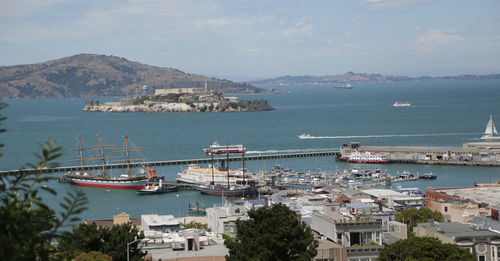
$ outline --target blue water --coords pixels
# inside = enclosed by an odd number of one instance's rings
[[[125,130],[133,143],[144,148],[143,154],[150,160],[167,160],[205,157],[202,148],[217,139],[220,143],[245,143],[249,154],[270,151],[289,151],[338,149],[344,142],[359,141],[367,145],[428,146],[461,146],[463,142],[477,141],[483,131],[491,113],[498,119],[495,123],[500,124],[500,81],[452,81],[439,82],[359,84],[350,90],[336,90],[326,86],[302,87],[279,87],[291,94],[275,95],[239,95],[239,99],[266,99],[277,110],[264,112],[230,113],[178,113],[164,114],[142,113],[82,113],[84,98],[24,100],[7,100],[9,107],[0,113],[9,118],[1,123],[8,132],[0,134],[0,142],[6,145],[1,149],[4,156],[0,160],[0,170],[17,169],[26,163],[36,161],[32,153],[37,152],[37,144],[53,138],[65,149],[65,153],[58,161],[63,165],[76,165],[71,160],[75,158],[76,137],[80,134],[87,145],[96,145],[99,131],[103,132],[105,144],[121,145]],[[208,206],[221,201],[220,197],[204,196],[191,190],[152,196],[137,196],[134,190],[114,190],[107,192],[102,189],[77,187],[85,191],[91,203],[90,209],[82,215],[86,218],[109,218],[113,215],[125,211],[133,216],[138,216],[143,213],[186,215],[189,201],[198,200]],[[396,183],[395,186],[427,188],[425,187],[469,186],[476,182],[489,182],[500,177],[500,169],[491,167],[466,167],[393,164],[381,167],[394,175],[396,171],[408,170],[414,173],[432,172],[438,176],[438,180]],[[316,171],[333,172],[344,168],[346,163],[337,163],[330,157],[280,160],[281,165],[300,171]],[[50,183],[60,194],[55,200],[47,196],[47,203],[56,208],[63,193],[77,188],[66,184]],[[277,161],[250,161],[245,165],[253,172],[271,168]],[[173,180],[181,166],[157,168],[159,172],[168,180]],[[396,100],[412,102],[412,106],[408,108],[395,108],[391,106]],[[298,139],[297,134],[308,133],[314,136],[328,136],[328,139]],[[105,98],[101,102],[115,99]],[[234,168],[241,166],[234,162]]]

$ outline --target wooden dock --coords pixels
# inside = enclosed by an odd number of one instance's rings
[[[337,157],[340,155],[340,151],[335,151],[308,152],[290,153],[265,154],[261,155],[245,155],[244,159],[247,161],[252,160],[258,160],[281,159],[292,158],[315,157],[319,157],[332,156]],[[16,175],[22,173],[33,173],[37,172],[48,173],[56,173],[72,171],[78,171],[82,168],[79,166],[63,166],[65,167],[48,168],[41,170],[30,169],[14,170],[5,170],[0,171],[0,176],[7,175]],[[144,165],[151,166],[168,166],[181,165],[196,164],[211,163],[212,159],[207,157],[207,158],[177,160],[155,161],[144,162]],[[221,157],[213,158],[214,162],[225,162],[226,160],[233,161],[242,161],[242,156],[232,156],[227,159],[226,157]],[[122,168],[126,168],[127,164],[108,164],[105,168],[111,169]],[[92,170],[101,169],[103,165],[89,165],[84,167],[85,170]]]

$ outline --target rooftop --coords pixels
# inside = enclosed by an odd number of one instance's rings
[[[492,186],[488,187],[474,187],[452,188],[438,188],[433,190],[453,195],[458,196],[463,199],[470,200],[479,203],[485,203],[491,206],[500,206],[500,186]]]
[[[483,229],[476,229],[466,224],[455,222],[433,222],[429,223],[424,223],[417,225],[425,228],[430,229],[436,227],[438,232],[449,237],[455,237],[453,238],[462,237],[486,237],[490,236],[495,237],[500,237],[500,234],[489,230]]]
[[[372,196],[377,198],[391,196],[403,196],[405,195],[401,193],[393,190],[387,189],[369,189],[365,190],[361,190],[361,193],[364,193]]]

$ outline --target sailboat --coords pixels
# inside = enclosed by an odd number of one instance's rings
[[[129,147],[127,134],[125,132],[125,146],[122,148],[117,148],[112,145],[103,145],[102,133],[99,133],[99,145],[89,147],[89,150],[96,150],[99,152],[99,156],[92,158],[84,158],[81,137],[78,137],[79,143],[79,149],[80,155],[79,160],[81,165],[79,170],[66,173],[60,180],[74,185],[94,187],[129,189],[141,189],[145,187],[148,180],[156,179],[156,172],[147,167],[146,171],[135,175],[131,175],[131,166],[135,161],[141,159],[131,159],[129,156],[129,152],[134,151],[138,151],[140,147]],[[104,152],[109,149],[113,149],[117,152],[124,152],[126,155],[125,159],[115,161],[122,161],[126,162],[127,168],[127,174],[123,174],[119,176],[113,177],[109,176],[106,172],[106,160],[116,157],[105,157]],[[85,171],[84,160],[99,160],[101,164],[102,173],[89,173]]]
[[[493,121],[492,115],[490,113],[490,118],[487,124],[484,134],[481,138],[482,139],[500,139],[500,136],[494,136],[495,134],[499,134],[498,133]]]

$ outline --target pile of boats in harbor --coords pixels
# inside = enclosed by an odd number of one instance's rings
[[[138,194],[142,195],[147,194],[153,194],[177,191],[179,186],[172,184],[165,184],[163,176],[157,176],[156,171],[145,164],[143,154],[136,158],[131,158],[130,153],[140,151],[140,147],[131,147],[126,132],[124,147],[116,147],[112,145],[104,145],[103,140],[102,133],[99,133],[99,145],[84,148],[81,137],[78,137],[78,147],[79,157],[75,160],[80,161],[80,166],[60,177],[59,181],[75,185],[92,187],[124,189],[136,189]],[[189,165],[187,169],[177,174],[176,182],[180,183],[185,183],[198,190],[203,194],[230,197],[254,197],[258,195],[256,178],[244,166],[244,157],[245,149],[243,145],[220,145],[214,141],[209,147],[204,149],[205,153],[212,157],[212,164],[207,168],[202,168],[196,165]],[[214,155],[226,154],[228,158],[230,153],[238,153],[242,155],[243,161],[243,168],[236,170],[230,170],[228,164],[229,160],[226,160],[226,165],[219,168],[215,168],[214,163]],[[107,164],[107,160],[118,158],[113,156],[105,156],[106,150],[111,150],[125,155],[124,159],[118,159],[113,161],[126,162],[127,173],[116,176],[112,176],[106,171],[110,164]],[[89,166],[84,165],[85,160],[96,160],[100,163],[90,167],[93,169],[99,169],[94,172],[88,172]],[[93,150],[98,152],[96,156],[89,156],[87,152]],[[139,168],[138,174],[131,174],[131,168]]]
[[[145,157],[131,158],[129,153],[133,151],[140,151],[139,147],[130,146],[126,133],[124,147],[117,147],[110,145],[104,145],[100,133],[98,146],[83,148],[81,138],[78,136],[78,146],[80,166],[76,170],[67,173],[58,180],[75,185],[106,188],[135,189],[139,195],[163,193],[177,191],[182,184],[188,184],[183,186],[188,186],[208,195],[231,197],[255,197],[259,194],[258,187],[268,185],[275,187],[290,185],[303,185],[313,187],[322,185],[353,186],[367,184],[374,186],[383,185],[389,185],[395,182],[410,181],[420,179],[424,180],[437,178],[431,172],[415,176],[407,171],[397,172],[395,176],[391,176],[388,172],[380,169],[350,168],[330,174],[319,171],[315,173],[298,173],[276,164],[271,171],[262,171],[257,175],[250,173],[245,167],[245,147],[241,145],[221,145],[213,143],[203,151],[213,159],[207,167],[201,167],[195,164],[191,164],[185,169],[178,173],[176,177],[177,184],[164,182],[164,177],[156,175],[156,170],[135,161],[139,160],[143,162]],[[105,170],[110,166],[106,164],[107,160],[116,158],[103,155],[106,150],[114,150],[125,155],[124,159],[113,160],[126,163],[127,173],[116,176],[109,175]],[[229,154],[241,154],[243,167],[235,170],[229,169]],[[379,162],[384,159],[374,155],[353,155],[347,160],[363,162],[367,160]],[[84,167],[84,160],[97,160],[102,164],[91,167],[100,169],[93,173],[87,172],[88,167]],[[98,156],[85,156],[85,150],[94,150],[98,152]],[[221,162],[220,167],[215,167],[215,161],[214,156],[220,156],[217,160]],[[139,166],[139,172],[131,175],[131,168]],[[225,154],[226,159],[220,157]]]
[[[438,178],[432,173],[426,173],[422,175],[418,174],[414,175],[408,171],[396,172],[395,176],[389,174],[387,170],[383,171],[379,168],[375,169],[370,169],[359,167],[347,168],[342,171],[337,171],[334,173],[325,173],[320,170],[314,173],[295,172],[290,169],[283,168],[279,165],[275,165],[272,170],[263,174],[267,183],[271,183],[275,185],[287,186],[288,185],[317,187],[327,185],[331,185],[345,187],[352,187],[364,185],[377,186],[389,186],[393,183],[400,182],[422,180],[432,180]]]

